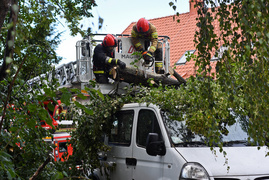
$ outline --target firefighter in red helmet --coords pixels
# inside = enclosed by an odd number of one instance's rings
[[[93,71],[96,78],[96,81],[99,83],[107,83],[109,82],[108,77],[109,77],[109,73],[112,67],[117,65],[122,69],[123,69],[127,66],[126,65],[123,61],[114,58],[114,50],[117,45],[117,41],[115,37],[113,35],[109,34],[107,34],[104,38],[101,44],[97,45],[94,50],[93,59]]]
[[[132,43],[137,51],[141,51],[143,56],[143,59],[148,63],[151,61],[153,56],[155,57],[155,72],[160,74],[164,74],[162,58],[163,54],[160,42],[159,44],[158,42],[158,34],[155,26],[145,19],[144,18],[140,18],[137,23],[133,26],[131,33],[131,39]],[[144,39],[145,41],[145,47],[143,47],[139,39]],[[149,50],[145,49],[150,45]]]

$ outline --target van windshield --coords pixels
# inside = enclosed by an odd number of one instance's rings
[[[207,142],[208,142],[206,138],[204,136],[195,134],[188,129],[186,125],[185,121],[178,121],[169,119],[168,115],[163,111],[161,111],[161,114],[169,136],[173,145],[180,147],[198,147],[209,146]],[[223,144],[223,146],[247,146],[249,145],[248,140],[248,136],[247,131],[243,124],[239,121],[237,121],[234,125],[230,126],[226,125],[225,127],[229,132],[227,135],[223,134],[221,134],[220,138]]]

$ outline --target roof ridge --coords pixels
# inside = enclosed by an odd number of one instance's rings
[[[182,13],[178,15],[174,14],[173,15],[169,15],[161,17],[154,18],[150,19],[146,19],[149,21],[161,19],[175,16],[181,17],[179,16],[183,15],[190,14],[190,12],[184,12],[186,13]],[[122,32],[126,31],[125,30],[129,28],[129,26],[133,24],[134,23],[136,23],[136,21],[134,21],[130,23]]]
[[[177,14],[169,15],[161,17],[154,18],[150,19],[148,19],[148,21],[153,20],[161,19],[174,16],[178,16],[178,17],[182,15],[188,14],[191,12],[184,12],[186,13],[182,13],[178,15]]]

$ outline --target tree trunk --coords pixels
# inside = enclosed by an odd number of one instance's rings
[[[7,14],[9,10],[9,8],[11,5],[11,0],[0,0],[0,35],[1,33],[2,27]]]
[[[14,8],[10,7],[10,14],[9,23],[13,23],[13,24],[8,30],[6,41],[5,53],[4,54],[3,63],[1,67],[0,68],[0,80],[3,80],[7,74],[7,70],[10,68],[11,64],[11,62],[7,62],[7,58],[11,58],[9,59],[13,60],[13,54],[14,50],[16,26],[18,15],[18,11]],[[9,1],[4,1],[0,0],[0,2],[5,3],[0,5],[0,10],[6,7],[11,2]],[[15,0],[13,0],[11,1],[12,5],[17,5],[17,1]],[[8,45],[10,44],[11,41],[13,44],[12,46]],[[0,16],[4,16],[1,11]],[[7,13],[6,12],[2,12],[5,13]],[[4,10],[6,11],[6,9]],[[5,4],[6,3],[8,4]],[[1,17],[0,19],[1,20]]]
[[[177,87],[184,83],[183,81],[179,81],[168,76],[171,74],[157,74],[141,70],[131,67],[127,67],[124,69],[117,68],[116,71],[113,72],[113,76],[118,78],[123,81],[132,84],[136,84],[136,85],[140,84],[145,86],[149,86],[150,84],[158,86],[161,85],[175,86]],[[117,71],[119,72],[119,76],[116,75]]]

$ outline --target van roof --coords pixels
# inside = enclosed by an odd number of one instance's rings
[[[124,104],[123,108],[140,107],[157,107],[157,106],[153,104],[141,103],[126,103],[128,104]]]

